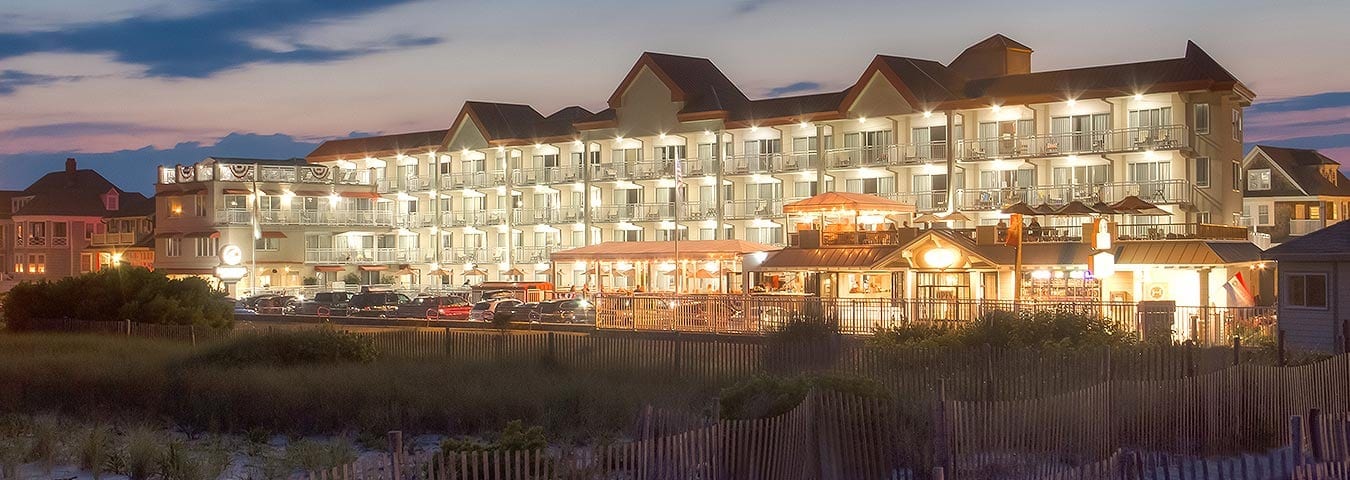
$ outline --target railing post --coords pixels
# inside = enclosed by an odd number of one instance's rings
[[[1321,421],[1322,417],[1320,409],[1314,408],[1309,410],[1308,419],[1308,435],[1310,439],[1311,447],[1311,453],[1314,462],[1321,462],[1325,461],[1325,455]]]
[[[130,319],[126,319],[124,320],[125,328],[125,336],[130,337],[131,335],[131,321]]]
[[[1277,365],[1282,367],[1287,365],[1287,361],[1285,345],[1285,333],[1283,329],[1278,329],[1276,337]]]
[[[1241,338],[1235,335],[1232,340],[1233,356],[1232,360],[1232,364],[1235,366],[1239,364],[1241,360]]]
[[[402,465],[403,449],[402,432],[396,430],[388,432],[390,463],[390,479],[402,479],[403,477],[401,470]]]

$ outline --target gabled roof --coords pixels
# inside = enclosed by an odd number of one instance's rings
[[[969,47],[964,51],[984,50],[992,48],[1007,49],[1024,50],[1029,52],[1033,51],[1030,47],[1014,40],[1000,33],[997,33]]]
[[[822,270],[826,271],[847,270],[873,270],[883,268],[882,262],[900,249],[898,247],[862,246],[856,247],[808,248],[788,248],[771,253],[755,270]]]
[[[155,201],[154,197],[146,197],[137,193],[131,193],[123,196],[119,201],[119,210],[105,213],[104,218],[148,217],[153,217],[155,213]]]
[[[622,106],[622,95],[644,67],[649,68],[671,90],[672,100],[686,103],[680,113],[718,111],[734,111],[748,108],[749,99],[729,78],[708,59],[652,52],[644,52],[609,99],[609,106],[614,107]]]
[[[9,218],[12,207],[12,199],[17,196],[21,196],[22,192],[15,190],[0,190],[0,218]]]
[[[472,101],[467,101],[464,105],[449,130],[443,135],[442,143],[446,143],[468,122],[472,122],[489,142],[510,141],[532,141],[565,137],[570,138],[575,137],[577,131],[574,124],[593,120],[596,115],[581,107],[575,106],[566,107],[546,117],[529,105]]]
[[[1312,196],[1324,195],[1329,196],[1350,196],[1350,179],[1339,169],[1340,163],[1312,149],[1299,149],[1257,144],[1249,155],[1260,153],[1274,163],[1281,170],[1306,194]],[[1333,184],[1321,171],[1329,166],[1335,166],[1337,180]],[[1258,197],[1264,196],[1261,191],[1247,193],[1248,196]]]
[[[840,110],[847,109],[858,97],[875,74],[881,74],[915,110],[934,110],[940,103],[962,99],[961,91],[966,80],[936,61],[894,56],[877,55],[841,101]]]
[[[102,217],[111,213],[105,207],[103,196],[111,191],[119,196],[119,211],[123,204],[137,205],[146,198],[140,193],[123,191],[94,170],[82,169],[73,171],[59,171],[48,173],[16,196],[23,197],[32,197],[17,211],[13,212],[13,216],[77,216]]]
[[[305,157],[310,162],[318,162],[344,159],[385,156],[406,153],[422,153],[438,148],[444,140],[447,130],[426,131],[326,141]]]
[[[1263,253],[1262,258],[1280,261],[1345,261],[1350,260],[1350,221],[1341,221],[1337,223],[1293,239],[1271,248]]]

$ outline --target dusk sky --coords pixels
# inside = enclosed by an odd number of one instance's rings
[[[1350,1],[1246,1],[1013,2],[986,0],[960,2],[743,0],[739,1],[611,1],[542,3],[517,1],[373,0],[216,1],[212,0],[0,0],[0,171],[0,189],[21,189],[72,155],[128,190],[151,192],[155,165],[195,162],[209,155],[279,157],[302,156],[325,138],[446,128],[465,99],[529,103],[545,114],[570,104],[598,110],[643,50],[709,57],[752,98],[842,89],[854,82],[876,53],[950,61],[963,48],[996,32],[1032,46],[1034,71],[1179,57],[1192,39],[1258,94],[1257,105],[1247,112],[1246,142],[1320,149],[1333,158],[1350,165],[1350,57],[1343,25],[1350,16]]]

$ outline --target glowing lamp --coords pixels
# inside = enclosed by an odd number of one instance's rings
[[[583,271],[587,270],[587,266],[586,262],[582,261],[576,261],[573,266],[574,271]]]
[[[713,261],[705,262],[704,269],[710,273],[714,273],[718,271],[720,267],[717,261]]]
[[[664,273],[668,273],[675,270],[676,266],[673,262],[664,262],[659,265],[658,270]]]
[[[1104,278],[1113,275],[1115,271],[1114,255],[1108,252],[1099,252],[1089,257],[1089,269],[1095,278]]]
[[[944,269],[952,267],[956,262],[959,255],[955,250],[947,248],[936,247],[930,249],[923,254],[923,263],[930,268]]]

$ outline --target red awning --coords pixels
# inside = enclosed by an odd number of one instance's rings
[[[223,190],[223,194],[250,194],[251,191],[244,189],[236,189],[228,188]]]
[[[298,196],[303,196],[318,197],[327,196],[329,193],[321,191],[303,190],[298,191],[294,191],[293,193]]]
[[[316,265],[314,268],[315,271],[326,272],[340,272],[345,270],[344,266],[338,265]]]
[[[376,199],[381,198],[379,194],[374,192],[352,192],[340,192],[339,195],[350,198],[367,198]]]
[[[261,238],[288,238],[283,232],[275,231],[261,231]]]
[[[196,238],[219,238],[221,232],[215,231],[203,231],[199,232],[195,232],[184,234],[185,237]]]
[[[388,267],[383,265],[365,265],[359,267],[360,270],[365,271],[384,271],[388,269]]]
[[[170,232],[161,232],[155,234],[153,238],[171,238],[180,236],[184,235],[182,233]]]

